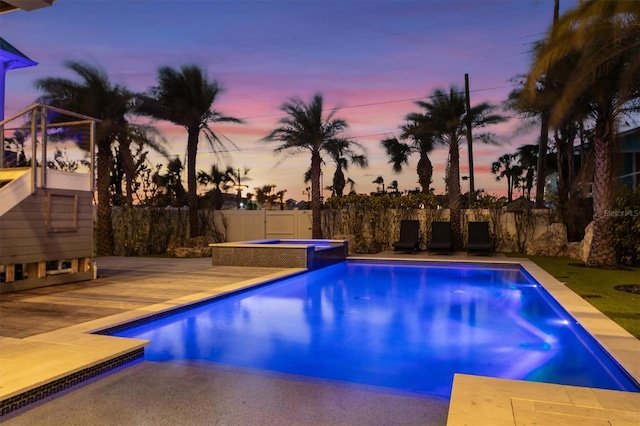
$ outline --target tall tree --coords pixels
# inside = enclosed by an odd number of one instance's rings
[[[182,182],[182,177],[183,165],[180,159],[176,156],[168,162],[166,169],[166,174],[160,174],[159,171],[154,174],[152,178],[157,187],[162,189],[162,193],[160,196],[160,206],[165,206],[182,207],[187,204],[187,195]]]
[[[333,177],[333,190],[336,196],[342,197],[347,181],[344,172],[348,169],[350,163],[365,169],[368,165],[368,161],[364,152],[364,148],[358,143],[352,140],[345,138],[337,138],[328,141],[325,148],[329,156],[336,166],[336,170]]]
[[[114,244],[113,231],[111,219],[110,180],[110,174],[113,162],[112,145],[120,135],[127,131],[128,122],[126,117],[132,110],[134,94],[123,86],[112,83],[104,70],[96,66],[78,61],[65,61],[64,66],[75,73],[81,81],[50,77],[36,80],[35,87],[45,93],[37,99],[39,103],[47,104],[100,119],[96,131],[97,163],[97,189],[98,195],[97,218],[97,255],[113,255]]]
[[[183,127],[187,130],[187,177],[189,212],[189,229],[190,237],[195,237],[199,235],[199,224],[197,208],[197,188],[196,159],[200,135],[203,134],[215,152],[219,153],[227,150],[216,132],[211,128],[211,124],[223,122],[243,123],[240,119],[224,115],[212,107],[222,90],[217,80],[209,80],[205,71],[197,65],[182,66],[179,70],[164,66],[158,69],[158,85],[149,89],[147,95],[140,98],[137,108],[138,112],[160,120],[164,120]]]
[[[394,195],[400,195],[400,193],[398,190],[399,184],[397,180],[394,180],[388,185],[387,190],[388,191],[392,191],[390,192]]]
[[[124,188],[125,192],[124,199],[129,207],[133,206],[133,198],[136,191],[136,179],[143,168],[143,164],[147,161],[147,156],[150,148],[159,153],[165,158],[169,160],[169,154],[165,147],[166,141],[156,127],[145,124],[136,124],[128,123],[127,127],[118,135],[114,156],[115,160],[113,164],[112,181],[114,189],[114,195],[118,195],[122,198],[123,180],[124,177]]]
[[[417,164],[416,170],[418,177],[418,181],[424,194],[429,193],[432,180],[433,171],[433,167],[428,155],[435,148],[435,142],[433,134],[428,131],[419,131],[417,122],[413,121],[402,126],[401,127],[402,132],[400,141],[395,137],[382,140],[381,142],[386,151],[388,157],[394,172],[398,173],[402,172],[403,165],[407,165],[411,154],[418,153],[420,157]],[[424,117],[420,117],[420,121],[424,121]]]
[[[256,200],[259,206],[268,210],[271,210],[272,205],[276,198],[276,194],[273,194],[272,192],[276,185],[268,184],[270,185],[265,185],[261,187],[254,188],[256,195]]]
[[[377,192],[382,192],[382,193],[386,192],[385,188],[384,179],[382,176],[378,176],[372,183],[376,183],[377,185],[381,185],[381,190],[379,186],[377,189]]]
[[[551,104],[544,101],[540,108],[541,117],[540,135],[538,145],[538,156],[536,186],[536,200],[535,202],[536,208],[544,208],[545,173],[546,169],[546,155],[548,147],[548,142],[550,115]],[[540,91],[554,93],[554,80],[550,73],[547,73],[546,77],[541,83]],[[554,6],[553,25],[556,25],[559,17],[559,0],[554,0]]]
[[[197,175],[197,180],[201,185],[205,185],[213,184],[213,205],[214,209],[219,210],[222,208],[223,202],[223,188],[231,179],[231,175],[233,174],[233,170],[230,166],[225,169],[220,169],[215,163],[211,167],[209,172],[200,170]]]
[[[414,135],[419,135],[424,133],[432,135],[435,143],[448,146],[449,150],[446,183],[446,191],[448,195],[453,244],[455,249],[459,249],[463,246],[460,218],[460,143],[466,136],[466,111],[464,91],[455,86],[451,86],[449,90],[437,89],[430,95],[431,101],[417,101],[416,105],[422,108],[424,112],[408,114],[405,120],[416,123],[415,128],[407,132]],[[471,128],[476,131],[489,125],[503,122],[507,118],[491,112],[497,107],[489,103],[483,102],[470,108]],[[488,143],[494,142],[493,134],[488,133],[473,134],[473,139]]]
[[[279,201],[280,205],[280,210],[284,210],[284,196],[287,191],[286,188],[285,190],[277,191],[275,195],[275,199],[276,199]]]
[[[612,156],[618,120],[626,112],[630,102],[638,98],[640,67],[640,2],[617,0],[595,0],[581,3],[561,17],[549,32],[530,70],[527,87],[530,93],[534,92],[536,81],[569,55],[577,55],[577,60],[558,100],[551,111],[551,124],[556,127],[566,119],[577,99],[586,95],[592,104],[592,117],[594,121],[594,171],[593,202],[594,212],[592,245],[586,262],[587,266],[600,266],[611,267],[616,264],[612,227],[612,219],[608,212],[613,206],[612,181]]]
[[[315,94],[308,104],[298,98],[293,98],[282,105],[281,110],[288,115],[279,120],[279,126],[262,140],[269,142],[282,142],[274,151],[278,153],[285,152],[292,156],[308,151],[311,155],[311,193],[312,215],[312,238],[317,239],[322,238],[321,217],[321,176],[322,154],[328,151],[331,144],[337,139],[343,139],[341,135],[349,126],[345,120],[333,118],[338,109],[334,109],[324,117],[323,100],[322,94]]]
[[[491,166],[491,172],[497,175],[496,180],[501,180],[502,178],[506,178],[507,184],[507,196],[508,202],[513,201],[513,192],[515,187],[518,182],[523,170],[521,166],[515,163],[517,156],[516,154],[504,154],[497,159],[497,161],[493,162]]]
[[[524,189],[527,194],[527,198],[531,200],[531,191],[533,187],[535,175],[536,175],[538,146],[529,144],[520,146],[516,151],[516,155],[518,156],[518,162],[520,166],[525,174],[523,182]]]
[[[550,73],[553,77],[552,82],[550,77],[546,76],[542,78],[543,82],[537,82],[535,91],[531,92],[519,87],[510,93],[509,99],[506,103],[507,108],[517,111],[522,117],[527,119],[522,129],[526,129],[536,124],[540,121],[546,129],[547,140],[543,143],[539,141],[538,146],[546,151],[542,160],[536,153],[537,163],[536,170],[542,163],[544,167],[538,174],[538,184],[543,184],[541,188],[537,186],[536,195],[536,208],[544,207],[544,191],[545,175],[555,169],[557,180],[557,205],[560,215],[566,224],[569,219],[565,218],[566,207],[569,200],[569,191],[575,176],[574,159],[574,142],[589,117],[593,106],[589,99],[584,96],[576,99],[570,113],[553,129],[552,143],[548,144],[549,122],[551,109],[558,100],[563,88],[571,78],[571,71],[576,65],[578,58],[577,54],[571,54],[556,63]],[[550,144],[552,149],[546,150]]]

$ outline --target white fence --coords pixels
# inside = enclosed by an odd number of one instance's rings
[[[220,213],[224,219],[225,225],[225,237],[227,242],[258,240],[263,239],[309,239],[312,237],[311,226],[311,210],[285,210],[281,211],[271,210],[258,210],[254,211],[242,210],[238,211],[230,210],[223,210],[215,213]],[[217,216],[215,220],[221,220]]]

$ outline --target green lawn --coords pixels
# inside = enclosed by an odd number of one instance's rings
[[[640,294],[636,294],[615,290],[614,286],[628,284],[640,284],[640,268],[624,268],[620,270],[609,270],[585,267],[578,261],[574,259],[523,255],[519,253],[506,253],[510,257],[522,257],[530,259],[582,297],[587,301],[637,338],[640,339]]]

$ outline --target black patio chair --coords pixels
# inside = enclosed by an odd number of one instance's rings
[[[489,232],[489,222],[468,222],[468,237],[467,250],[469,254],[474,253],[480,253],[491,254],[491,244]]]
[[[394,251],[410,251],[415,254],[419,247],[420,238],[419,237],[419,220],[402,220],[400,224],[400,239],[392,244]]]
[[[453,244],[451,233],[451,222],[437,222],[433,221],[431,228],[431,240],[427,244],[428,251],[441,252],[446,252],[451,256]]]

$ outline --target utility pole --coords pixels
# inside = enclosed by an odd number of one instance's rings
[[[474,173],[473,159],[471,115],[469,81],[469,75],[465,73],[465,90],[466,112],[466,137],[468,145],[469,167],[469,180],[470,182],[468,198],[469,196],[469,209],[475,200]]]
[[[237,185],[236,183],[235,187],[237,190],[237,197],[236,201],[238,210],[241,208],[242,194],[243,187],[244,188],[248,188],[248,186],[246,185],[242,185],[241,182],[242,175],[241,174],[240,168],[238,168],[237,171]],[[246,172],[245,175],[246,177]]]

